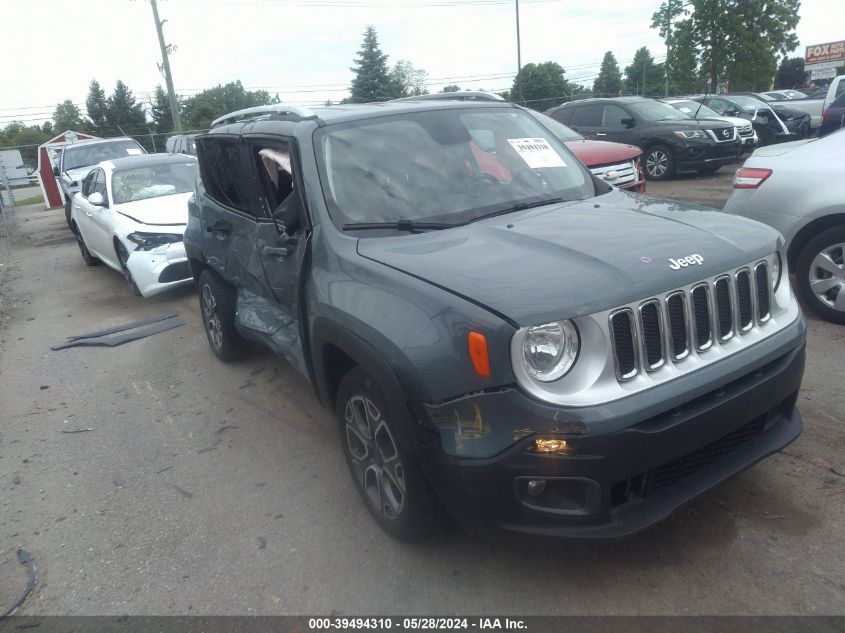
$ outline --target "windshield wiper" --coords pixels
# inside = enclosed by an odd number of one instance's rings
[[[501,209],[473,218],[470,222],[473,222],[493,217],[510,213],[539,207],[551,204],[559,203],[565,200],[561,197],[552,197],[533,201],[531,202],[523,202],[517,203],[512,206]]]
[[[440,230],[454,227],[459,225],[449,223],[435,222],[417,222],[409,220],[400,220],[393,222],[372,222],[350,223],[346,224],[342,227],[344,231],[383,229],[390,229],[407,232],[415,233],[430,230]]]

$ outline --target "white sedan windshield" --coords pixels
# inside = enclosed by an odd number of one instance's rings
[[[112,179],[112,186],[114,202],[120,204],[146,199],[188,192],[193,191],[196,178],[197,169],[195,160],[190,162],[161,164],[115,172]]]

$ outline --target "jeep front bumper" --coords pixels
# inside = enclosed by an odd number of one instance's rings
[[[631,535],[667,518],[674,510],[723,481],[739,473],[792,442],[801,432],[803,422],[795,405],[804,369],[803,319],[800,318],[801,340],[734,379],[671,409],[610,432],[592,433],[588,422],[578,434],[577,415],[554,416],[542,430],[536,422],[541,409],[536,402],[514,388],[470,397],[471,407],[454,413],[455,402],[438,407],[426,407],[432,427],[453,416],[461,423],[464,442],[480,441],[495,428],[514,428],[514,416],[523,414],[527,433],[503,451],[489,458],[470,458],[449,453],[441,444],[420,442],[420,460],[433,487],[451,514],[468,532],[486,535],[527,535],[558,538],[607,540]],[[566,448],[554,455],[531,452],[538,438],[566,438]],[[604,410],[583,411],[585,418],[608,413]]]

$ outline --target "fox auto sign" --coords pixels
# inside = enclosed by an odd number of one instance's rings
[[[815,64],[832,61],[845,60],[845,40],[816,45],[806,47],[805,58],[805,65],[809,66]]]

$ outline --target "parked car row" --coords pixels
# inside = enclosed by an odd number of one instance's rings
[[[640,147],[644,151],[645,173],[648,178],[656,180],[671,179],[677,172],[690,171],[711,173],[737,158],[743,146],[743,142],[734,124],[720,119],[696,119],[682,111],[658,100],[641,97],[618,97],[614,98],[588,99],[566,103],[546,112],[549,116],[589,138],[626,143]]]
[[[793,112],[802,111],[810,116],[811,131],[815,132],[820,126],[825,112],[838,97],[845,93],[845,76],[834,77],[826,87],[815,89],[810,96],[797,91],[786,91],[786,99],[778,100],[778,93],[753,93],[756,97],[764,100],[777,111],[779,107],[789,107]]]

